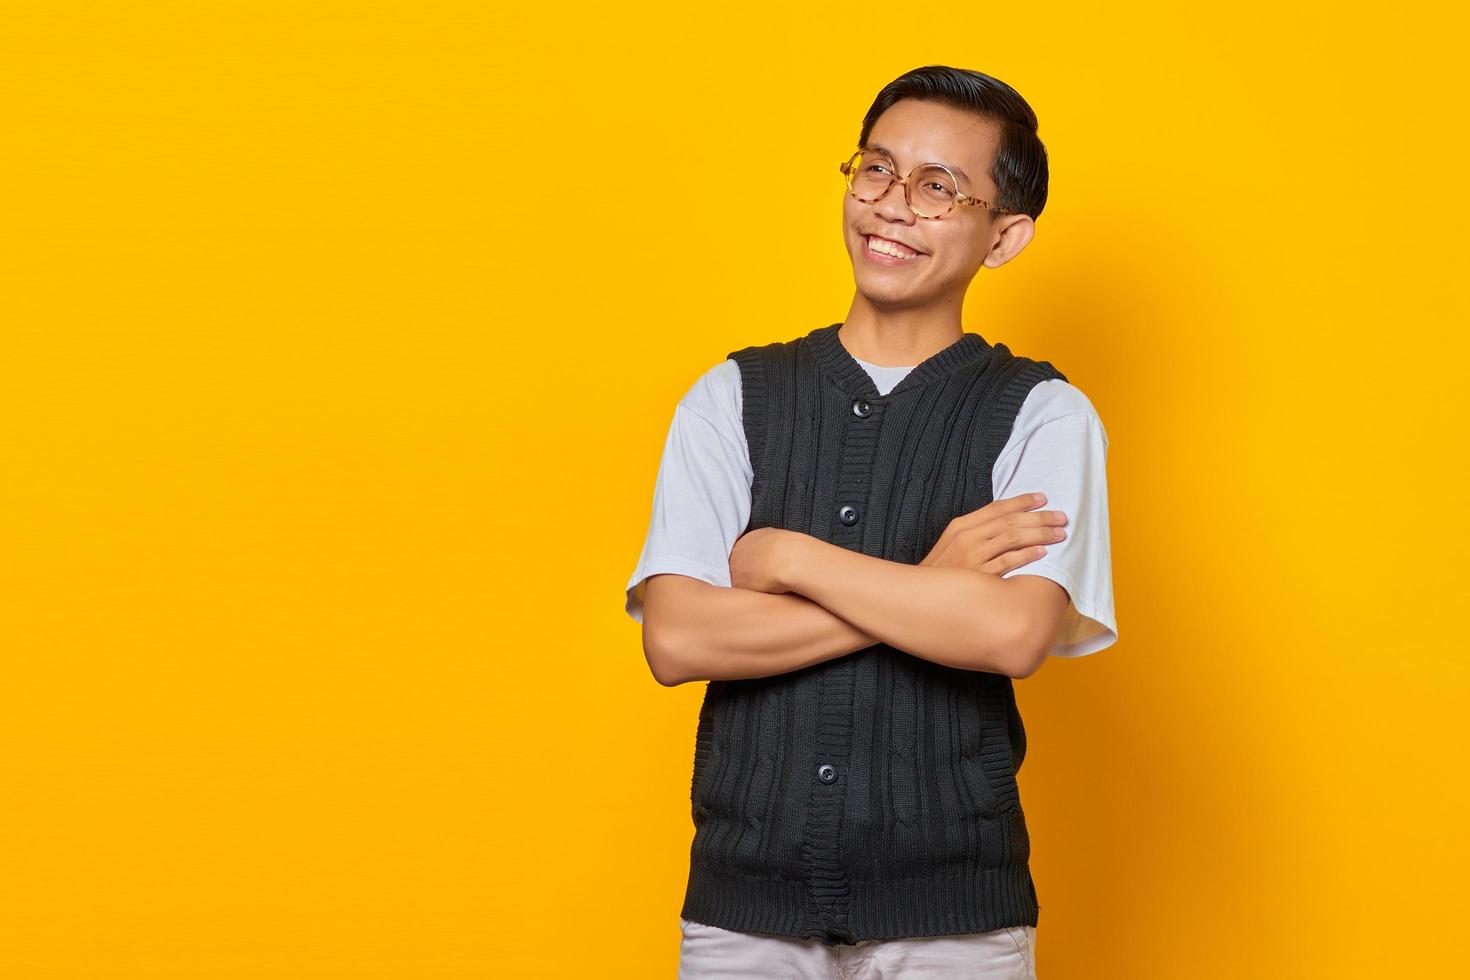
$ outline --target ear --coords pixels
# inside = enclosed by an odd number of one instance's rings
[[[1001,215],[992,230],[993,243],[982,264],[987,268],[996,268],[1004,264],[1022,251],[1034,236],[1035,227],[1033,219],[1028,215]]]

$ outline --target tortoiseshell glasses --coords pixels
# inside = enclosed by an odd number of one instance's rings
[[[903,184],[906,203],[918,217],[929,219],[941,218],[950,212],[956,204],[969,205],[1000,214],[1013,214],[1011,210],[991,206],[989,202],[959,191],[959,183],[954,173],[942,164],[932,163],[918,166],[905,177],[899,177],[890,159],[885,154],[859,149],[838,168],[845,175],[848,189],[858,201],[874,203],[886,195],[896,180]]]

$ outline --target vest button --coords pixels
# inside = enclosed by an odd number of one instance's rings
[[[850,505],[843,505],[838,512],[838,519],[842,524],[850,526],[858,522],[859,516],[857,509]]]
[[[833,782],[837,779],[837,771],[835,767],[829,764],[823,764],[817,768],[817,777],[819,781],[825,784],[829,784]]]
[[[870,416],[872,411],[871,405],[867,400],[859,399],[852,403],[852,410],[855,415],[861,418],[866,418]]]

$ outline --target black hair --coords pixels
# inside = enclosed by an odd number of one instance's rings
[[[1034,220],[1039,217],[1046,203],[1049,176],[1046,149],[1037,134],[1038,122],[1035,112],[1022,96],[1004,82],[979,71],[930,64],[904,73],[883,88],[864,117],[858,146],[866,146],[871,130],[882,113],[902,99],[929,101],[978,114],[997,124],[1001,135],[990,173],[999,191],[993,206],[1028,215]]]

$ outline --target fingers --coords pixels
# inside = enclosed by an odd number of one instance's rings
[[[982,571],[990,572],[998,575],[1036,560],[1045,555],[1048,551],[1044,546],[1036,545],[1005,552],[981,567]]]
[[[1036,523],[1036,519],[1031,512],[1045,504],[1045,495],[1041,493],[1026,493],[993,501],[985,506],[957,517],[950,522],[950,526],[960,529],[988,525],[994,521]],[[1041,514],[1060,515],[1058,511],[1041,512]]]
[[[1006,552],[1059,542],[1065,538],[1065,530],[1059,526],[1038,524],[1024,525],[1019,524],[1004,528],[989,537],[990,546],[997,552]]]
[[[1061,510],[1037,510],[1045,501],[1045,494],[1027,493],[1001,499],[951,520],[932,549],[919,564],[956,564],[988,570],[998,568],[1003,571],[1034,560],[1045,553],[1045,545],[1057,543],[1067,537],[1063,527],[1069,520]]]
[[[1035,510],[1046,502],[1044,493],[1031,493],[1003,499],[975,512],[981,514],[996,510],[990,516],[992,520],[999,519],[1011,524],[1058,523],[1065,523],[1065,515],[1060,510],[1042,511]]]
[[[997,502],[1006,506],[998,508],[996,513],[988,517],[984,524],[994,529],[1045,526],[1059,526],[1067,523],[1066,515],[1060,510],[1037,510],[1045,501],[1045,495],[1040,493],[1020,495]],[[985,514],[991,509],[990,505],[975,512],[977,514]]]
[[[1046,495],[1039,493],[1027,493],[994,501],[966,516],[974,515],[984,520],[991,520],[1013,516],[1018,516],[1044,505]]]
[[[1029,510],[1027,511],[1012,511],[987,519],[983,519],[957,529],[970,531],[985,537],[995,537],[1021,529],[1049,528],[1058,528],[1068,523],[1068,518],[1064,512],[1055,510]],[[1059,540],[1059,538],[1044,537],[1036,540]],[[983,509],[975,514],[983,514]]]

